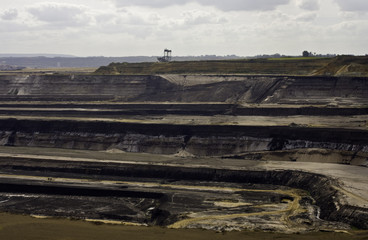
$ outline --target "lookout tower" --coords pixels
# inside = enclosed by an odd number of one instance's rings
[[[166,49],[164,51],[164,55],[163,57],[159,57],[157,58],[159,62],[170,62],[172,58],[172,50]]]

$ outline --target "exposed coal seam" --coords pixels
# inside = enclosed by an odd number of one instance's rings
[[[94,121],[90,122],[86,121],[56,120],[43,121],[41,120],[21,120],[11,118],[0,120],[0,130],[5,131],[11,131],[31,133],[37,132],[53,134],[63,132],[112,134],[121,133],[127,133],[142,134],[152,136],[184,136],[188,135],[202,137],[214,136],[225,137],[239,137],[244,136],[260,138],[274,138],[288,140],[306,140],[310,141],[355,144],[360,144],[365,145],[368,141],[368,131],[349,129],[319,128],[298,127],[278,126],[235,126],[213,125],[183,125],[161,124],[147,124]]]
[[[124,190],[125,187],[121,187],[120,186],[121,190],[114,190],[76,187],[58,186],[33,185],[29,184],[2,183],[1,183],[0,184],[0,192],[13,193],[43,194],[51,195],[74,196],[81,196],[104,197],[121,197],[140,198],[144,198],[159,199],[165,195],[161,193],[150,192],[134,191]]]
[[[66,104],[59,103],[41,104],[31,104],[13,103],[11,104],[1,103],[0,108],[10,108],[6,110],[1,110],[1,114],[15,114],[22,111],[28,114],[32,113],[36,114],[43,113],[53,115],[51,114],[61,112],[47,109],[49,108],[63,110],[63,108],[90,109],[98,109],[98,111],[93,111],[94,116],[109,114],[113,115],[116,113],[130,115],[135,113],[146,112],[153,114],[165,114],[169,113],[173,114],[184,115],[188,113],[192,114],[197,113],[200,115],[208,115],[225,114],[244,116],[283,116],[298,115],[321,116],[339,116],[362,115],[368,115],[368,107],[353,108],[351,107],[338,108],[332,107],[325,108],[309,106],[294,108],[276,107],[278,108],[262,107],[245,107],[235,104],[200,104],[196,103],[192,104],[174,104],[176,103],[165,104],[155,103],[154,105],[150,104],[138,104],[134,103],[120,104],[78,104],[74,103]],[[77,113],[81,116],[85,115],[89,116],[89,112],[77,110],[60,111],[63,113]],[[32,108],[39,108],[44,110],[33,111]],[[30,110],[17,110],[17,108],[25,109],[30,108]],[[0,99],[3,101],[3,96],[0,95]]]

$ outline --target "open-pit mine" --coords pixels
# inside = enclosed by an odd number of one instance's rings
[[[161,226],[170,229],[204,229],[220,231],[261,231],[285,233],[336,232],[348,236],[358,229],[368,231],[368,78],[363,76],[292,75],[202,74],[104,75],[67,73],[60,74],[24,73],[9,73],[0,75],[0,213],[27,215],[37,218],[84,220],[94,222],[146,227]],[[8,226],[0,220],[0,236]]]

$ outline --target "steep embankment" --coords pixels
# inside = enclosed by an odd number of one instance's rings
[[[104,100],[112,100],[115,98],[122,100],[130,100],[143,94],[145,95],[155,93],[161,89],[166,90],[172,89],[175,85],[159,77],[153,76],[104,76],[82,75],[4,75],[0,77],[0,92],[2,100],[23,100],[28,101],[32,100],[59,101],[66,101],[75,100],[79,101]]]
[[[208,75],[144,76],[102,76],[80,75],[21,75],[23,76],[15,75],[11,76],[0,76],[0,100],[6,101],[116,101],[135,102],[139,101],[162,102],[222,102],[242,104],[262,103],[325,105],[361,105],[368,104],[368,78],[350,77],[303,77],[261,76],[228,75],[218,76]]]
[[[368,131],[345,129],[278,126],[248,126],[214,125],[150,124],[144,124],[128,122],[118,122],[55,120],[28,120],[2,119],[0,127],[1,145],[14,146],[56,147],[61,148],[98,150],[119,149],[129,152],[141,152],[163,154],[174,154],[182,151],[186,151],[192,154],[202,156],[216,156],[228,154],[234,154],[252,151],[265,151],[286,150],[304,148],[321,148],[359,152],[368,152]]]
[[[313,73],[314,75],[341,76],[362,76],[367,77],[368,75],[368,58],[367,56],[363,57],[345,56],[340,56],[335,58],[329,63],[325,66],[317,70]]]
[[[368,78],[349,77],[301,77],[279,76],[242,76],[232,75],[226,76],[186,75],[181,77],[163,76],[170,81],[182,87],[174,88],[169,91],[165,91],[150,95],[143,95],[136,100],[184,102],[212,102],[253,103],[262,104],[269,103],[287,104],[340,105],[363,105],[367,103],[368,89]],[[211,78],[213,82],[209,83]]]

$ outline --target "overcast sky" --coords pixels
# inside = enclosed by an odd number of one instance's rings
[[[301,55],[303,50],[321,53],[354,54],[368,54],[368,0],[65,0],[61,1],[33,0],[1,0],[0,11],[0,53],[51,53],[70,54],[78,56],[117,56],[162,55],[164,48],[172,49],[175,56],[201,55],[230,55],[247,56],[278,53],[292,55]]]

